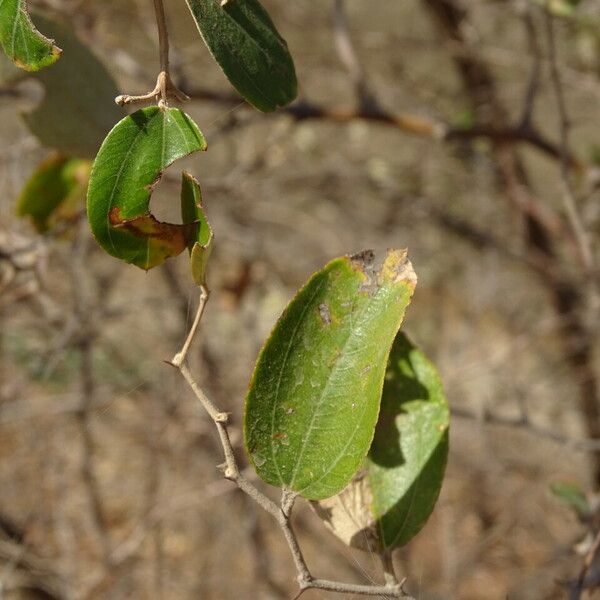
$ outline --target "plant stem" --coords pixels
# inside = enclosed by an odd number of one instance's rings
[[[159,40],[159,47],[160,65],[161,71],[169,72],[169,40],[165,14],[163,0],[154,0],[154,4]]]
[[[180,371],[194,393],[215,424],[223,451],[225,461],[222,466],[224,477],[235,483],[246,494],[275,519],[281,528],[291,553],[297,573],[297,579],[300,590],[296,597],[300,597],[305,590],[317,589],[340,593],[374,596],[382,596],[412,600],[402,589],[403,583],[394,579],[381,586],[350,584],[314,578],[306,563],[296,535],[292,527],[291,518],[294,505],[297,494],[289,490],[283,490],[280,506],[275,503],[241,474],[231,442],[228,429],[229,415],[219,410],[194,379],[186,363],[187,354],[197,332],[210,292],[205,286],[201,286],[199,304],[194,321],[181,350],[173,358],[169,363]],[[156,4],[162,2],[155,0]]]
[[[154,6],[158,32],[160,69],[154,89],[146,94],[138,95],[120,95],[114,101],[121,106],[157,100],[160,108],[167,108],[169,98],[174,98],[180,101],[186,101],[190,98],[180,90],[173,82],[170,75],[169,66],[169,38],[164,7],[163,0],[154,0]]]

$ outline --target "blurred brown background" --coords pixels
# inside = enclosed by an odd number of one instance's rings
[[[295,57],[302,103],[281,114],[261,115],[239,101],[201,43],[183,0],[166,2],[177,77],[195,99],[185,107],[206,135],[210,150],[174,165],[152,200],[158,218],[177,220],[179,171],[186,167],[199,178],[217,240],[208,280],[213,294],[191,356],[194,373],[219,405],[234,414],[233,437],[245,466],[239,427],[245,389],[259,348],[286,303],[308,276],[331,258],[367,248],[407,247],[420,281],[404,327],[439,366],[453,410],[450,460],[441,498],[425,530],[396,557],[409,591],[418,599],[533,599],[586,597],[572,590],[596,530],[593,516],[582,520],[550,494],[550,484],[571,481],[589,494],[592,514],[600,472],[592,438],[600,436],[596,246],[600,223],[595,161],[600,149],[600,4],[583,0],[570,18],[548,18],[539,3],[515,0],[395,1],[347,0],[344,23],[333,26],[333,0],[264,1]],[[266,515],[220,475],[221,450],[211,422],[200,410],[182,378],[165,363],[182,344],[197,298],[184,256],[146,274],[105,255],[90,237],[85,219],[42,236],[15,215],[15,202],[28,176],[48,153],[15,115],[30,108],[30,95],[5,86],[0,97],[0,562],[0,599],[283,599],[295,596],[294,569],[281,533]],[[150,90],[158,70],[154,18],[150,0],[48,0],[43,7],[65,18],[111,71],[124,93]],[[365,583],[382,579],[374,557],[343,547],[301,502],[296,522],[309,565],[317,576]],[[591,263],[573,233],[564,205],[574,198],[593,255]],[[569,145],[563,143],[555,74],[570,118]],[[332,598],[336,595],[308,590],[305,600]],[[566,193],[563,159],[573,190]],[[587,579],[599,580],[593,563]]]

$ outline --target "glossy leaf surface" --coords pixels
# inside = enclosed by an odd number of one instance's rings
[[[294,490],[311,500],[336,495],[350,480],[364,459],[371,443],[378,414],[387,358],[394,338],[399,328],[416,283],[414,272],[403,251],[389,251],[380,272],[374,270],[372,253],[336,259],[314,275],[291,302],[279,320],[260,354],[247,397],[244,428],[246,447],[259,476],[270,484]]]
[[[152,190],[160,181],[163,170],[178,159],[197,151],[206,150],[206,141],[196,125],[185,113],[177,109],[161,109],[156,106],[139,110],[118,123],[109,134],[102,145],[94,163],[88,191],[88,218],[94,235],[99,244],[111,255],[144,269],[149,269],[178,254],[186,248],[198,229],[196,223],[178,224],[161,223],[150,214],[149,205]]]
[[[73,217],[83,204],[85,198],[91,166],[91,161],[83,159],[75,159],[56,154],[43,162],[35,171],[27,182],[18,200],[17,211],[20,216],[29,216],[37,230],[41,233],[45,232],[58,220]]]
[[[8,57],[19,67],[28,71],[36,71],[57,61],[62,51],[54,43],[39,32],[34,25],[27,11],[27,5],[25,0],[0,0],[0,44]]]
[[[423,353],[416,348],[403,333],[399,332],[391,352],[386,373],[381,408],[374,439],[362,472],[339,495],[313,503],[313,507],[329,529],[348,545],[367,551],[378,552],[404,545],[422,528],[432,511],[441,489],[448,452],[449,411],[438,373]]]
[[[216,0],[186,0],[201,35],[213,56],[231,83],[246,100],[263,112],[270,112],[291,102],[297,94],[297,83],[293,61],[287,47],[286,43],[279,34],[269,16],[258,0],[230,0],[223,2]]]

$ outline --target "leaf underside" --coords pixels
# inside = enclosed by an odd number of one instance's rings
[[[212,247],[213,232],[202,205],[201,187],[191,174],[184,171],[182,175],[181,208],[183,224],[196,224],[195,235],[188,240],[188,248],[190,252],[190,256],[192,277],[197,286],[206,285],[206,270]]]
[[[148,107],[138,111],[120,121],[107,136],[94,162],[88,190],[88,216],[93,234],[101,247],[113,256],[147,270],[178,254],[187,247],[191,238],[196,235],[197,225],[193,223],[176,224],[160,223],[150,214],[149,203],[153,188],[158,184],[164,170],[175,161],[194,152],[206,149],[206,143],[195,123],[184,113],[177,109],[161,109],[157,107]]]
[[[400,333],[395,341],[390,357],[382,398],[381,410],[373,443],[368,455],[367,470],[373,501],[372,510],[377,521],[382,548],[391,548],[404,545],[419,532],[431,514],[441,489],[448,455],[449,408],[437,370],[422,352],[412,344],[404,334]]]
[[[371,443],[378,414],[387,356],[415,287],[416,278],[404,251],[389,251],[380,272],[374,272],[371,253],[336,259],[314,275],[292,301],[279,320],[259,356],[246,401],[244,429],[246,447],[259,476],[268,483],[295,491],[312,500],[335,495],[350,481],[364,459]]]
[[[89,160],[72,158],[61,155],[54,155],[39,165],[27,182],[21,194],[17,204],[17,213],[21,216],[29,216],[38,232],[44,233],[57,221],[74,217],[79,209],[85,197],[91,165]]]
[[[297,83],[293,61],[286,43],[277,31],[268,14],[258,0],[232,0],[222,3],[217,0],[186,0],[201,35],[211,53],[231,83],[245,99],[262,112],[270,112],[291,102],[297,95]]]
[[[0,0],[0,44],[8,57],[19,67],[28,71],[36,71],[57,61],[61,53],[61,49],[54,45],[53,40],[48,39],[37,30],[28,14],[26,0]]]
[[[404,545],[418,533],[430,516],[441,489],[448,452],[449,409],[437,371],[422,352],[417,349],[403,333],[399,332],[392,348],[386,373],[381,409],[373,442],[362,472],[337,496],[312,504],[315,511],[323,520],[327,527],[349,546],[368,551],[380,552]]]

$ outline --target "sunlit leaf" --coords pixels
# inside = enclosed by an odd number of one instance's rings
[[[291,102],[297,94],[297,84],[294,65],[286,43],[277,31],[269,16],[258,0],[186,0],[200,33],[213,56],[232,84],[245,99],[261,111],[270,112]]]
[[[197,286],[206,285],[206,270],[212,247],[213,231],[203,210],[200,186],[191,174],[183,171],[182,178],[181,207],[182,213],[182,220],[184,224],[197,223],[197,230],[194,238],[190,239],[188,245],[190,252],[192,277]]]
[[[20,216],[29,216],[37,230],[42,233],[48,230],[55,222],[64,219],[72,218],[82,206],[84,201],[91,167],[91,161],[83,159],[76,159],[59,155],[54,155],[42,163],[36,170],[27,182],[18,200],[17,211]]]
[[[337,496],[312,504],[316,511],[330,529],[348,545],[365,550],[379,552],[406,544],[422,528],[432,511],[441,489],[448,452],[449,411],[439,376],[435,368],[401,331],[394,343],[387,368],[380,413],[374,438],[363,472],[357,477]]]
[[[17,66],[28,71],[36,71],[57,61],[61,53],[61,49],[54,45],[53,40],[47,38],[36,29],[27,11],[27,4],[25,0],[0,0],[0,43],[5,53]]]
[[[197,235],[197,223],[172,224],[159,222],[150,214],[149,205],[152,190],[160,181],[164,169],[178,159],[197,151],[206,150],[205,139],[194,122],[184,113],[177,109],[161,109],[157,107],[148,107],[138,111],[120,121],[109,134],[102,145],[94,163],[88,191],[88,218],[94,235],[99,244],[111,255],[145,269],[149,269],[182,252]]]
[[[416,284],[416,277],[404,251],[393,250],[388,253],[380,271],[374,270],[372,253],[336,259],[314,275],[291,302],[279,320],[259,357],[247,398],[244,427],[246,447],[259,476],[270,484],[297,491],[308,499],[319,499],[334,495],[348,483],[363,461],[371,443],[378,415],[387,357]]]

